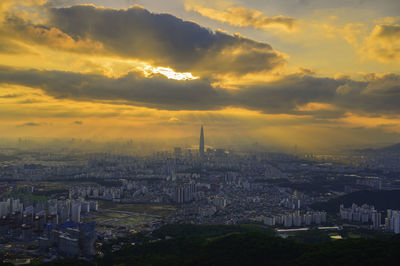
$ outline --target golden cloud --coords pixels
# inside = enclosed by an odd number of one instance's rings
[[[185,6],[186,10],[190,11],[194,11],[208,18],[239,27],[252,27],[258,29],[266,29],[272,27],[281,27],[287,30],[292,30],[296,22],[296,19],[280,15],[272,17],[265,16],[263,12],[254,9],[250,9],[245,7],[239,6],[230,7],[225,10],[220,10],[208,7],[198,3],[193,3],[193,1],[186,1]]]
[[[86,53],[97,53],[104,50],[102,43],[88,39],[75,39],[57,28],[31,24],[16,16],[9,16],[4,23],[6,28],[3,31],[3,35],[7,35],[11,38],[16,38],[24,41],[25,42],[36,44],[49,46],[54,49]]]
[[[361,51],[367,55],[368,57],[376,59],[383,62],[391,62],[396,61],[400,59],[400,24],[388,25],[390,24],[382,24],[380,25],[376,25],[369,36],[366,37],[364,46],[362,47]]]
[[[202,27],[195,23],[182,20],[170,15],[152,13],[141,7],[136,6],[126,9],[112,9],[98,8],[91,5],[82,5],[65,8],[53,8],[43,7],[43,14],[49,14],[44,24],[33,23],[16,14],[9,14],[4,22],[1,34],[13,39],[33,45],[46,46],[51,49],[103,56],[146,62],[150,65],[165,68],[156,70],[161,73],[166,69],[173,69],[180,73],[193,73],[193,77],[198,76],[212,76],[218,74],[229,74],[242,75],[259,72],[272,71],[285,65],[285,56],[274,50],[269,44],[253,40],[237,34],[232,35],[219,31],[214,32]]]
[[[365,23],[348,23],[343,25],[339,25],[328,23],[315,24],[314,28],[318,29],[326,38],[333,39],[342,38],[354,47],[359,54],[365,58],[376,60],[384,63],[395,62],[400,59],[400,29],[399,18],[395,17],[386,17],[382,19],[374,20],[375,23],[382,23],[380,24],[374,25],[372,29]]]
[[[368,74],[362,82],[348,76],[322,77],[318,64],[323,61],[338,69],[329,59],[333,57],[347,57],[342,52],[351,47],[342,38],[361,50],[367,43],[371,45],[365,51],[375,58],[381,55],[383,62],[395,61],[398,38],[396,20],[385,18],[372,30],[362,23],[347,23],[333,25],[319,28],[317,32],[304,27],[291,34],[292,41],[316,48],[309,57],[318,62],[312,69],[299,67],[307,65],[307,60],[296,63],[288,73],[284,65],[289,59],[266,43],[220,31],[212,31],[197,24],[185,21],[168,14],[156,14],[139,7],[118,10],[91,6],[78,6],[63,8],[42,7],[42,16],[51,15],[41,22],[24,15],[25,10],[12,10],[9,2],[0,2],[0,9],[8,12],[0,33],[0,59],[5,66],[0,67],[0,128],[3,136],[18,136],[103,137],[136,136],[165,138],[166,136],[185,137],[198,130],[199,123],[209,124],[210,134],[225,136],[237,133],[249,138],[264,139],[284,145],[294,145],[299,139],[311,147],[372,140],[389,137],[384,131],[400,132],[399,86],[400,76],[393,74]],[[259,11],[240,7],[232,7],[229,2],[226,9],[217,5],[205,11],[231,25],[263,29],[277,26],[286,29],[307,21],[284,20],[282,16],[268,17]],[[324,37],[339,39],[343,46],[331,52],[333,40]],[[319,51],[332,57],[321,60]],[[386,50],[382,55],[376,53],[378,49]],[[337,140],[327,142],[328,137]]]

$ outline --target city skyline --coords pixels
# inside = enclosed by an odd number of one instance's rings
[[[142,265],[397,265],[400,260],[400,60],[400,0],[4,0],[0,0],[0,265],[80,265],[85,266]]]

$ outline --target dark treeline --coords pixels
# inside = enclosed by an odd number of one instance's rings
[[[105,252],[105,256],[92,262],[79,261],[75,264],[71,261],[55,261],[43,265],[91,265],[91,263],[101,266],[106,265],[397,265],[400,260],[400,238],[393,235],[370,238],[363,238],[336,240],[324,240],[317,243],[284,239],[273,235],[272,231],[254,226],[210,226],[175,225],[163,227],[153,233],[153,241],[139,241],[132,245],[133,238],[124,240],[126,244],[119,250],[114,252]],[[158,236],[163,238],[155,241]]]

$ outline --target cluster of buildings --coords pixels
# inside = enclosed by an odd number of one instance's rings
[[[0,200],[0,242],[24,245],[37,245],[40,254],[68,257],[93,257],[96,240],[104,236],[102,241],[128,235],[133,231],[152,230],[163,223],[234,224],[252,221],[261,222],[269,226],[289,228],[319,226],[327,223],[327,213],[322,211],[310,211],[308,206],[314,202],[327,200],[346,191],[392,189],[394,185],[389,177],[363,176],[362,167],[379,167],[384,163],[399,169],[398,158],[369,156],[368,162],[361,158],[356,162],[358,167],[331,162],[347,160],[347,158],[303,157],[271,152],[261,152],[254,146],[254,152],[237,153],[230,150],[206,148],[203,128],[200,129],[199,151],[177,147],[172,152],[164,151],[144,156],[123,155],[112,151],[90,154],[86,151],[76,152],[66,149],[62,151],[47,152],[24,150],[24,158],[0,163],[0,195],[4,195],[22,184],[41,180],[46,182],[79,181],[64,191],[62,196],[52,194],[53,199],[46,201],[35,201],[8,197]],[[348,223],[370,224],[374,227],[400,234],[400,210],[387,210],[387,217],[382,225],[382,214],[372,206],[354,204],[348,208],[340,205],[340,217]],[[139,203],[164,205],[174,210],[164,217],[145,213],[139,214],[128,210],[112,212],[112,208],[98,212],[98,199],[122,203]],[[34,186],[26,186],[24,193],[35,195]],[[10,149],[10,159],[18,150]],[[65,156],[77,159],[73,164]],[[96,220],[98,224],[84,222]]]
[[[26,158],[36,158],[35,164],[9,164],[1,166],[0,177],[24,176],[27,170],[31,172],[27,177],[35,180],[42,172],[41,179],[51,175],[52,180],[81,180],[69,189],[69,199],[108,200],[121,203],[139,203],[172,205],[178,209],[167,218],[171,222],[216,223],[238,223],[251,220],[258,216],[270,217],[274,215],[287,215],[286,219],[281,222],[276,217],[276,224],[296,225],[319,224],[317,217],[310,222],[307,214],[302,214],[301,222],[297,215],[291,215],[291,219],[287,214],[299,210],[304,212],[311,203],[327,199],[344,191],[347,185],[350,189],[380,188],[383,182],[382,178],[368,178],[347,176],[357,174],[357,169],[352,166],[324,162],[319,164],[314,157],[303,157],[271,152],[257,152],[257,146],[254,152],[238,153],[231,150],[213,149],[205,145],[204,129],[200,128],[199,150],[177,147],[170,151],[161,151],[147,156],[130,156],[111,152],[87,154],[81,153],[72,153],[80,159],[81,164],[60,163],[63,154],[35,154]],[[57,215],[61,222],[69,221],[79,222],[81,213],[85,213],[87,208],[86,200],[72,201],[68,206],[58,206]],[[307,187],[316,180],[318,175],[318,185],[313,193],[299,193],[295,189]],[[57,164],[51,162],[57,158]]]
[[[69,198],[88,198],[101,199],[118,201],[121,197],[123,189],[120,187],[109,187],[97,185],[78,185],[71,187],[69,190]]]
[[[63,200],[52,199],[47,202],[48,212],[48,216],[53,218],[50,220],[56,224],[60,223],[64,223],[70,221],[77,223],[81,223],[81,215],[86,214],[90,212],[94,212],[98,211],[98,201],[88,201],[81,199],[75,199],[69,200],[71,199]]]
[[[263,221],[265,225],[272,226],[297,227],[326,224],[327,215],[326,212],[313,211],[309,211],[305,213],[301,213],[300,211],[296,211],[296,212],[284,214],[285,215],[275,215],[263,217]]]
[[[23,209],[24,211],[23,204],[19,199],[7,198],[9,199],[4,200],[0,202],[0,217],[2,218],[6,218],[12,213],[22,213]]]
[[[381,213],[377,211],[374,207],[366,204],[361,205],[363,206],[359,206],[356,204],[354,202],[350,208],[345,208],[343,204],[341,205],[340,206],[340,215],[341,219],[349,222],[364,223],[372,223],[373,228],[377,229],[381,227],[381,223],[382,219]]]
[[[392,232],[396,234],[400,234],[400,210],[386,209],[386,216],[382,225],[382,213],[378,211],[372,206],[365,204],[358,206],[353,203],[350,208],[345,208],[342,204],[340,207],[340,216],[343,220],[351,222],[360,223],[368,223],[372,224],[372,228],[379,230],[381,229],[385,231]]]
[[[173,201],[177,203],[183,203],[190,202],[195,199],[194,198],[196,190],[196,186],[193,182],[192,184],[187,184],[177,185],[174,190],[173,197]]]
[[[381,190],[382,188],[382,179],[378,177],[374,176],[370,176],[362,177],[357,176],[356,183],[357,185],[361,185],[370,187],[373,189],[377,190]]]
[[[297,209],[301,209],[302,205],[301,204],[301,199],[294,197],[289,197],[282,200],[281,205],[285,207],[286,208],[294,210]]]
[[[32,243],[34,245],[38,240],[40,243],[40,252],[50,252],[67,257],[76,257],[80,256],[89,257],[94,254],[94,243],[96,236],[94,232],[95,224],[81,223],[81,215],[98,210],[98,202],[94,201],[59,199],[53,199],[43,202],[31,202],[28,200],[25,204],[22,199],[7,198],[0,202],[0,237],[4,240],[11,243],[14,242]]]
[[[385,225],[387,230],[395,233],[396,234],[400,234],[400,210],[394,210],[388,209],[387,212],[387,216],[385,219]]]
[[[69,258],[74,258],[81,257],[90,258],[95,255],[95,244],[96,238],[95,227],[95,223],[77,223],[70,221],[57,225],[47,224],[43,234],[39,239],[41,253],[54,253]]]
[[[69,221],[79,223],[81,215],[89,212],[98,210],[98,202],[96,201],[75,200],[63,199],[59,200],[55,199],[48,200],[47,202],[40,202],[24,204],[21,199],[8,198],[0,202],[0,216],[3,221],[6,221],[12,218],[26,225],[26,226],[38,221],[37,223],[44,224],[48,223],[48,222],[56,224],[63,223]]]

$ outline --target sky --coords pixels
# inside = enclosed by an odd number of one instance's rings
[[[213,145],[234,145],[240,143],[255,143],[285,149],[297,148],[306,151],[327,151],[387,145],[400,141],[400,0],[254,0],[250,1],[230,0],[170,0],[166,1],[146,0],[1,0],[0,5],[0,138],[76,138],[100,140],[115,139],[177,140],[198,137],[200,125],[205,127],[206,140],[213,140]]]

